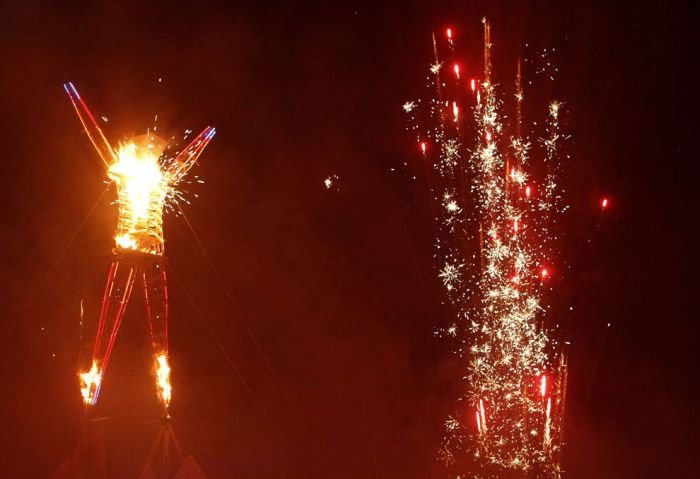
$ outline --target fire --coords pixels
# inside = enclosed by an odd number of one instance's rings
[[[163,249],[163,209],[169,185],[167,178],[162,172],[159,160],[164,147],[157,137],[152,136],[138,139],[122,145],[117,152],[117,161],[109,166],[108,175],[117,185],[119,209],[119,218],[116,237],[116,243],[119,248],[153,254],[161,254]]]
[[[179,194],[176,188],[194,165],[205,148],[217,132],[214,127],[207,127],[184,148],[172,156],[164,155],[166,142],[154,135],[143,135],[132,139],[117,149],[112,147],[85,103],[72,83],[66,83],[64,87],[87,134],[105,165],[109,178],[117,184],[119,211],[117,231],[115,239],[118,249],[162,256],[164,243],[162,227],[163,219],[163,211],[167,200],[177,202]]]
[[[168,363],[167,355],[165,353],[161,353],[156,356],[156,373],[158,393],[159,397],[166,409],[169,406],[172,395],[172,387],[170,383],[170,375],[171,369]]]
[[[93,361],[91,369],[87,372],[79,374],[81,382],[81,392],[85,405],[93,405],[97,396],[97,392],[101,383],[101,372],[98,368],[96,361]]]

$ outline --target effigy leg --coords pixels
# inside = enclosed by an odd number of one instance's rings
[[[88,405],[94,405],[97,401],[102,382],[117,335],[120,326],[134,285],[136,274],[136,268],[132,265],[127,264],[116,257],[111,263],[103,297],[95,338],[92,357],[92,362],[89,370],[80,374],[81,382],[81,391],[84,401]]]
[[[170,382],[170,371],[168,351],[168,300],[167,279],[164,261],[160,258],[148,263],[143,269],[142,274],[149,329],[151,338],[155,365],[156,385],[159,398],[166,412],[169,405],[172,393],[172,388]]]

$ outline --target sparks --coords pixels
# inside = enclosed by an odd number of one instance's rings
[[[430,197],[438,202],[435,258],[440,266],[437,275],[445,288],[456,322],[455,332],[466,346],[458,351],[464,362],[465,395],[461,398],[469,411],[475,411],[476,424],[470,421],[459,428],[448,428],[442,448],[452,451],[451,460],[459,462],[455,444],[465,442],[478,468],[469,470],[469,477],[489,478],[520,477],[523,472],[537,470],[545,478],[559,478],[566,365],[550,310],[543,281],[550,276],[546,266],[555,261],[558,217],[566,208],[558,181],[561,142],[567,138],[558,126],[564,111],[559,100],[548,103],[545,120],[525,124],[522,117],[523,87],[519,66],[516,75],[514,114],[504,114],[491,63],[491,32],[489,23],[484,19],[484,78],[469,81],[477,101],[460,112],[464,89],[457,63],[453,64],[455,78],[429,77],[429,85],[434,93],[429,101],[417,102],[418,107],[431,104],[431,110],[423,113],[431,123],[417,127],[419,138],[430,138],[435,181],[431,182]],[[430,69],[436,75],[442,63],[435,62]],[[539,184],[536,198],[533,202],[534,186]],[[465,124],[472,117],[475,124]]]
[[[444,285],[447,289],[449,291],[453,289],[455,284],[459,282],[460,276],[460,265],[456,266],[451,264],[445,264],[442,270],[440,271],[439,276],[442,280]]]

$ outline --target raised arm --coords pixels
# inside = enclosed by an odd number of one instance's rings
[[[173,159],[168,168],[168,174],[171,184],[175,185],[181,181],[182,179],[194,165],[205,148],[214,136],[216,132],[215,128],[211,127],[207,127],[185,148]]]
[[[101,159],[107,168],[116,161],[116,155],[90,111],[71,82],[64,83],[64,87],[87,134]]]

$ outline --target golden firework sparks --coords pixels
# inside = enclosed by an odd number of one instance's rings
[[[437,97],[431,100],[407,102],[404,109],[416,124],[428,117],[428,129],[414,126],[423,161],[431,162],[438,177],[431,182],[431,197],[440,203],[435,257],[439,266],[438,276],[459,320],[464,322],[464,347],[457,351],[466,362],[464,403],[468,405],[465,412],[450,417],[459,423],[459,428],[451,421],[439,454],[463,477],[496,478],[526,471],[533,477],[557,478],[560,474],[559,460],[563,412],[566,361],[552,329],[544,320],[549,306],[545,303],[543,282],[551,277],[557,217],[566,209],[559,184],[559,147],[564,137],[560,131],[561,102],[550,102],[542,142],[533,142],[522,135],[522,109],[523,93],[520,64],[517,69],[514,102],[517,114],[505,124],[491,65],[491,28],[484,19],[484,67],[482,80],[472,79],[467,87],[459,80],[467,73],[455,67],[451,80],[441,72],[437,44],[433,36],[435,57],[428,77]],[[451,57],[455,57],[453,28],[446,35]],[[467,125],[468,95],[473,94],[471,102],[473,125]],[[541,160],[543,175],[531,165],[531,160]],[[457,455],[466,443],[471,454]],[[426,113],[420,107],[426,103],[431,108]]]

